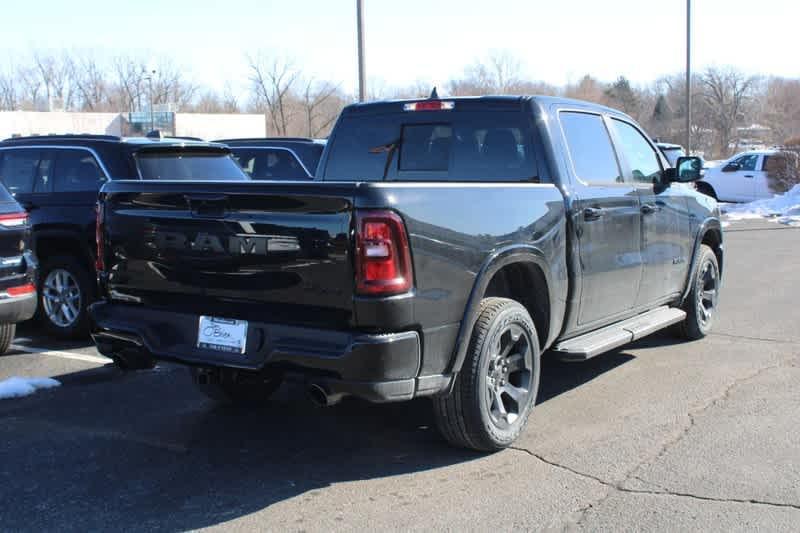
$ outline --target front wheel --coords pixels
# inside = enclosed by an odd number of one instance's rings
[[[680,336],[688,340],[697,340],[706,336],[711,330],[718,303],[721,277],[720,276],[719,265],[716,255],[708,245],[701,245],[698,255],[697,266],[690,281],[692,285],[684,303],[683,308],[687,315],[684,321],[678,325],[677,329]]]
[[[540,379],[540,349],[534,324],[526,309],[514,300],[493,297],[482,300],[479,315],[473,329],[466,357],[451,394],[434,398],[434,412],[438,428],[446,440],[456,446],[482,451],[495,451],[510,446],[523,430],[534,405]]]

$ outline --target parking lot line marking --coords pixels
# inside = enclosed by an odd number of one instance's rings
[[[12,344],[11,349],[26,353],[48,355],[68,359],[101,364],[106,364],[112,362],[111,359],[101,356],[95,356],[68,352],[55,350],[49,350],[41,348],[29,347]]]

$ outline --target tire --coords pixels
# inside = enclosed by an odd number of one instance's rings
[[[699,251],[695,269],[690,280],[691,288],[683,305],[683,309],[687,315],[685,320],[677,325],[676,331],[680,337],[689,340],[697,340],[706,336],[712,328],[714,316],[718,303],[720,284],[720,275],[717,257],[711,248],[706,245],[701,245]]]
[[[696,182],[696,190],[699,192],[716,200],[718,199],[715,191],[711,185],[705,182]]]
[[[453,445],[474,450],[488,452],[500,450],[512,444],[523,430],[535,403],[540,377],[540,352],[538,339],[533,321],[525,308],[514,300],[493,297],[482,300],[477,321],[474,326],[466,356],[451,393],[433,399],[436,423],[443,437]],[[514,396],[521,395],[519,401],[514,401],[511,390]]]
[[[0,323],[0,355],[5,355],[14,339],[16,324],[12,323]]]
[[[225,369],[210,370],[198,368],[189,368],[193,382],[199,391],[212,400],[222,405],[240,407],[260,407],[266,405],[273,394],[280,386],[282,382],[282,375],[271,375],[267,376],[235,370]]]
[[[86,307],[94,300],[95,284],[88,268],[74,257],[68,256],[53,256],[42,261],[40,270],[38,291],[39,303],[37,310],[37,317],[48,334],[65,339],[87,338],[90,328],[90,318]],[[63,291],[57,290],[60,283]],[[64,303],[59,306],[59,301]]]

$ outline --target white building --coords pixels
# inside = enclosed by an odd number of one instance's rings
[[[141,114],[117,113],[50,112],[0,111],[0,140],[16,136],[59,134],[101,134],[121,136],[142,135],[148,131],[149,121],[137,122]],[[210,114],[159,112],[156,126],[161,128],[165,134],[196,137],[212,140],[217,138],[262,137],[266,136],[266,122],[263,114]]]

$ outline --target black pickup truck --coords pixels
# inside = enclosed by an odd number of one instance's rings
[[[703,337],[714,322],[724,255],[717,203],[683,183],[699,178],[699,160],[684,157],[672,168],[644,132],[626,114],[584,102],[544,97],[481,97],[369,103],[346,107],[335,126],[313,181],[263,182],[111,181],[101,189],[98,251],[102,300],[92,306],[98,350],[127,367],[149,364],[154,358],[189,364],[196,383],[212,397],[238,403],[263,402],[286,377],[301,377],[319,403],[331,404],[348,395],[382,403],[431,395],[440,431],[450,443],[479,450],[494,450],[510,445],[522,430],[536,401],[542,354],[579,362],[669,326],[690,340]]]

